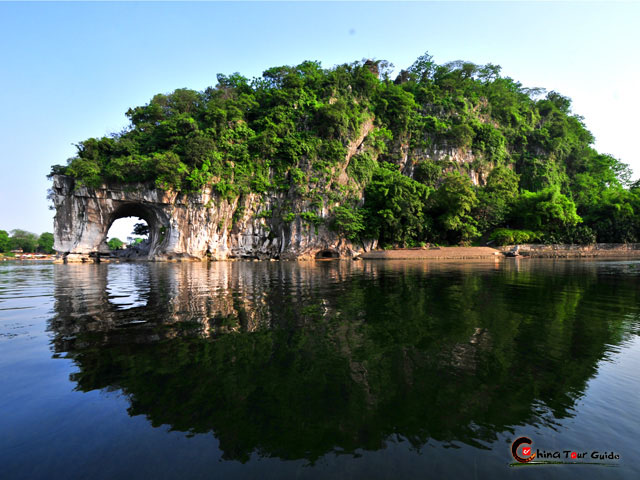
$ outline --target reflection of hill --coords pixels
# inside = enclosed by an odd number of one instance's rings
[[[55,352],[68,352],[80,369],[72,378],[82,391],[117,387],[129,396],[131,415],[145,414],[154,425],[168,424],[177,431],[214,432],[227,459],[246,460],[253,453],[286,459],[305,458],[312,461],[326,453],[382,448],[389,437],[400,434],[419,447],[430,439],[473,444],[494,439],[495,433],[517,424],[539,422],[541,408],[560,418],[568,415],[609,344],[619,343],[625,315],[638,309],[638,277],[598,276],[594,270],[570,271],[572,263],[538,268],[535,263],[496,270],[485,265],[361,264],[216,263],[207,265],[134,265],[145,271],[147,306],[123,310],[108,299],[106,281],[117,277],[117,265],[56,268],[56,315],[51,321]]]

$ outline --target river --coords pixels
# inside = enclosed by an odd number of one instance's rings
[[[6,479],[220,478],[284,479],[289,478],[399,479],[428,478],[640,478],[640,261],[514,259],[476,262],[374,261],[155,263],[68,265],[5,263],[0,266],[0,475]],[[510,446],[519,437],[528,437],[538,458],[527,464],[516,462]],[[540,465],[541,459],[565,464]]]

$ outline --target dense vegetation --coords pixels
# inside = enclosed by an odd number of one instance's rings
[[[52,233],[44,232],[39,236],[33,233],[19,229],[15,229],[11,231],[11,236],[6,230],[0,230],[0,254],[9,252],[12,250],[21,250],[26,253],[32,253],[37,252],[50,254],[53,253],[54,238]]]
[[[190,193],[212,185],[221,199],[234,200],[249,193],[286,192],[288,201],[267,214],[288,222],[298,217],[317,227],[321,222],[354,240],[376,237],[382,245],[414,245],[425,242],[458,244],[492,239],[498,243],[538,241],[587,243],[640,241],[640,184],[631,184],[629,166],[592,148],[594,138],[577,115],[571,113],[571,101],[558,93],[526,88],[510,78],[500,76],[500,67],[459,61],[437,66],[427,53],[392,80],[387,61],[356,62],[324,70],[317,61],[269,69],[252,81],[238,74],[218,75],[217,85],[201,92],[185,89],[154,96],[148,104],[128,110],[130,126],[118,134],[79,142],[77,155],[64,166],[54,166],[51,172],[74,176],[81,185],[96,186],[104,182],[154,182],[158,187]],[[321,215],[326,206],[331,214]]]

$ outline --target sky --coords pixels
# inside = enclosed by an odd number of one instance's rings
[[[251,79],[273,66],[298,64],[305,60],[319,60],[325,68],[366,58],[389,60],[397,72],[428,51],[438,63],[462,59],[479,64],[490,63],[502,65],[502,75],[514,78],[525,86],[557,91],[573,100],[573,112],[584,117],[585,124],[596,137],[596,148],[632,165],[635,179],[640,177],[640,159],[637,152],[640,63],[640,2],[446,2],[306,2],[84,3],[0,3],[0,230],[20,228],[38,233],[53,230],[53,212],[46,197],[50,182],[46,177],[52,164],[64,164],[75,152],[74,143],[120,131],[128,124],[125,113],[130,107],[146,104],[155,93],[167,93],[179,88],[203,89],[216,84],[216,74],[240,73]]]

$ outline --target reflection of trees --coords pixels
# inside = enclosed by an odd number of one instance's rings
[[[56,352],[66,351],[80,369],[72,378],[81,390],[119,388],[129,396],[131,415],[145,414],[154,425],[167,424],[180,432],[214,432],[227,459],[247,460],[252,451],[268,457],[316,459],[329,451],[353,452],[357,449],[379,449],[396,434],[420,447],[431,439],[479,444],[512,425],[541,422],[541,407],[557,418],[568,416],[609,345],[621,341],[625,316],[637,312],[639,277],[602,276],[589,267],[574,273],[570,262],[538,268],[533,262],[524,266],[494,270],[472,266],[412,264],[359,264],[217,263],[206,265],[145,265],[149,278],[148,306],[121,311],[104,296],[107,266],[80,266],[71,276],[67,265],[56,272],[56,315],[51,322]]]

